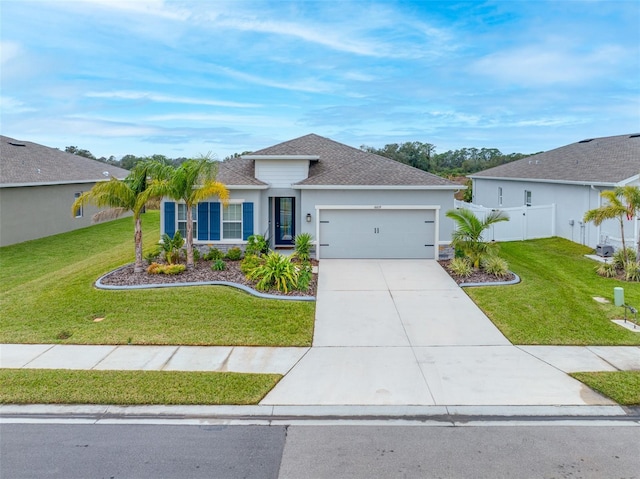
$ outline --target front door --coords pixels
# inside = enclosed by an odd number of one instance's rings
[[[275,197],[275,245],[290,245],[294,244],[295,228],[295,198],[291,197]]]

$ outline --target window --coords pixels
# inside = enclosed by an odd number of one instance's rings
[[[75,217],[75,218],[79,218],[83,217],[83,208],[81,205],[76,212]],[[78,199],[82,194],[82,192],[78,192],[74,193],[74,201]]]
[[[502,206],[503,202],[503,192],[502,187],[498,187],[498,205],[501,206]]]
[[[178,203],[177,208],[178,208],[177,223],[177,227],[181,234],[183,238],[186,238],[186,224],[187,218],[186,209],[186,205],[182,203]],[[192,207],[191,209],[193,225],[193,239],[197,238],[197,207]]]
[[[532,204],[532,194],[530,190],[525,190],[524,193],[524,202],[526,206],[531,206]]]
[[[223,208],[222,229],[222,239],[242,239],[242,204],[229,204]]]

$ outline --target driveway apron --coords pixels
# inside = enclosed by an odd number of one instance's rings
[[[435,260],[322,260],[320,266],[313,347],[263,400],[261,404],[276,405],[579,405],[612,403],[559,370],[510,343]]]

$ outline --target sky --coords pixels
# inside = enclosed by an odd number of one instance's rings
[[[84,0],[0,0],[0,131],[3,135],[62,149],[71,145],[91,151],[96,157],[161,154],[171,158],[210,155],[218,160],[234,153],[253,151],[313,132],[355,147],[417,141],[433,144],[438,152],[467,147],[499,148],[503,153],[532,153],[552,149],[587,138],[640,132],[640,2],[634,1],[402,1]]]

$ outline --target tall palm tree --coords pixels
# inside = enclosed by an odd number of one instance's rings
[[[600,226],[605,220],[618,219],[620,228],[625,265],[628,261],[628,257],[625,240],[624,227],[624,218],[630,214],[629,205],[625,204],[623,200],[627,194],[632,192],[625,193],[625,187],[619,187],[612,190],[605,190],[600,193],[601,198],[605,199],[606,203],[597,208],[587,211],[584,216],[584,222],[593,222],[596,226]],[[632,217],[634,211],[630,212]]]
[[[482,222],[471,210],[464,208],[447,211],[446,216],[452,219],[456,222],[457,227],[452,236],[452,246],[463,251],[466,256],[470,259],[475,269],[479,268],[481,258],[486,254],[490,253],[495,244],[483,241],[482,234],[488,227],[498,222],[510,220],[508,214],[500,210],[492,210]]]
[[[628,185],[619,188],[620,195],[625,199],[627,211],[626,216],[629,221],[635,217],[640,216],[640,187]],[[637,254],[638,260],[640,260],[640,232],[638,232],[638,237],[636,238]]]
[[[165,195],[175,200],[184,202],[186,211],[186,232],[187,268],[194,268],[192,208],[201,201],[212,196],[217,196],[225,205],[229,197],[229,193],[225,185],[216,180],[217,170],[217,164],[206,157],[187,160],[175,169],[165,170],[158,175],[163,178],[157,182],[157,187]]]
[[[134,221],[134,234],[135,256],[134,272],[138,273],[143,271],[142,236],[141,215],[148,200],[157,194],[151,186],[151,174],[159,166],[153,162],[145,161],[138,163],[123,181],[112,177],[109,181],[98,182],[88,191],[80,195],[74,202],[71,209],[74,216],[79,208],[87,204],[92,204],[100,208],[106,208],[93,215],[92,220],[96,222],[117,218],[128,212],[132,212]]]

